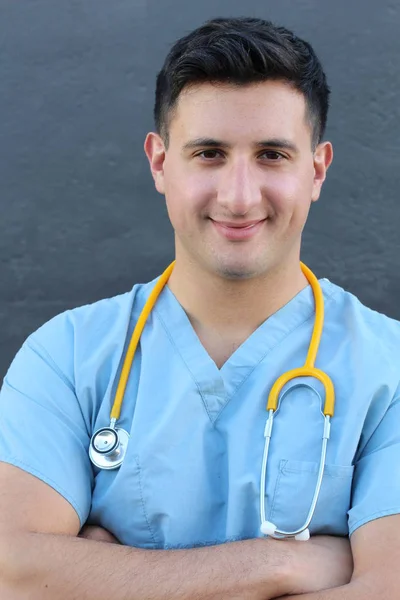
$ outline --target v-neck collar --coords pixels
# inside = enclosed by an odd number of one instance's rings
[[[235,351],[219,369],[200,341],[186,313],[174,294],[166,284],[162,291],[153,310],[155,314],[161,321],[169,337],[190,373],[198,389],[210,418],[213,422],[227,403],[232,399],[236,392],[264,358],[293,331],[314,314],[314,299],[311,286],[306,287],[258,327]],[[325,278],[319,281],[326,299],[333,293],[334,286]]]

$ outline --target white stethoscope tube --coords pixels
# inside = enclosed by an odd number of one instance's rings
[[[274,418],[274,410],[269,411],[264,431],[265,440],[261,471],[260,488],[260,517],[261,525],[260,529],[262,533],[276,539],[293,538],[299,541],[305,541],[309,539],[310,534],[308,529],[314,514],[321,488],[325,466],[327,445],[330,435],[330,415],[324,415],[324,427],[322,439],[322,445],[317,480],[313,497],[307,517],[303,525],[297,529],[292,531],[287,531],[279,529],[275,524],[267,520],[265,503],[266,491],[266,476],[270,442],[272,433]],[[291,388],[282,395],[280,403],[286,394],[294,388]],[[305,384],[298,385],[308,387],[317,393],[312,387]]]

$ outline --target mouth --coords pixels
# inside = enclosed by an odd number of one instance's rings
[[[262,227],[267,219],[256,220],[240,223],[236,222],[218,221],[211,219],[214,226],[217,231],[226,238],[233,241],[238,240],[246,240],[252,238]]]

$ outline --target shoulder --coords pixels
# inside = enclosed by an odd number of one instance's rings
[[[325,279],[321,281],[326,301],[326,328],[332,332],[336,332],[343,340],[358,345],[359,354],[370,353],[377,357],[380,352],[380,358],[388,357],[392,363],[394,356],[399,356],[400,348],[400,321],[390,317],[365,305],[356,295]],[[397,370],[400,365],[396,365]]]
[[[78,341],[88,345],[96,346],[103,338],[103,333],[108,337],[118,330],[129,316],[139,286],[135,285],[132,290],[126,293],[70,309],[58,314],[46,322],[30,335],[29,339],[55,349],[63,342],[67,346],[74,346]]]
[[[27,338],[25,344],[61,369],[69,379],[74,379],[77,372],[81,372],[86,368],[99,367],[115,355],[119,354],[124,345],[127,334],[133,321],[137,318],[149,290],[152,286],[153,282],[142,284],[135,284],[131,290],[122,294],[100,300],[90,304],[80,306],[60,313],[42,325]]]

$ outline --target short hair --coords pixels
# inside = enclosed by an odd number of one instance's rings
[[[154,112],[156,130],[163,138],[167,146],[169,138],[168,131],[169,123],[181,92],[185,88],[202,82],[225,83],[240,86],[270,80],[286,81],[304,95],[312,133],[312,146],[315,147],[322,139],[326,127],[330,92],[322,66],[311,45],[287,29],[262,19],[241,17],[242,18],[217,18],[210,20],[177,41],[170,50],[160,71],[157,75]]]

